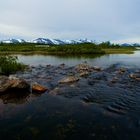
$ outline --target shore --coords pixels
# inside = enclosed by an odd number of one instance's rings
[[[44,54],[49,55],[47,54],[56,55],[69,55],[67,54],[71,55],[72,54],[77,55],[81,55],[88,54],[86,55],[101,54],[124,54],[133,53],[136,49],[136,47],[130,47],[132,46],[127,47],[119,46],[120,45],[98,44],[100,45],[94,44],[88,44],[84,43],[86,44],[78,44],[60,45],[50,45],[45,46],[47,45],[28,44],[4,44],[0,45],[0,54]]]
[[[97,91],[103,92],[101,91],[103,91],[108,94],[112,94],[114,90],[122,93],[124,92],[128,93],[132,90],[133,91],[138,92],[139,88],[140,76],[140,70],[135,68],[134,69],[126,68],[118,64],[110,66],[109,68],[103,69],[101,67],[95,66],[91,66],[86,63],[82,63],[75,66],[70,67],[63,64],[56,66],[51,65],[41,66],[43,65],[35,66],[28,66],[25,71],[19,72],[18,72],[14,75],[10,75],[10,77],[17,77],[26,81],[30,84],[34,83],[38,83],[48,89],[47,92],[52,95],[60,95],[65,97],[66,96],[72,98],[78,97],[81,101],[81,97],[84,102],[92,102],[92,95],[90,98],[90,90],[98,93]],[[87,93],[83,95],[83,91],[87,91]],[[73,92],[70,95],[69,92]]]

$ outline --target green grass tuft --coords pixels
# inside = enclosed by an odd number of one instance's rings
[[[14,73],[17,71],[24,70],[25,66],[24,64],[18,62],[18,58],[15,56],[0,56],[0,74],[7,75]]]

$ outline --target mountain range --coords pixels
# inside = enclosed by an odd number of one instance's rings
[[[93,41],[91,40],[86,39],[74,40],[64,40],[56,39],[42,38],[38,38],[31,41],[29,41],[22,39],[13,39],[1,40],[0,42],[5,43],[34,43],[49,44],[53,44],[51,45],[55,44],[53,45],[68,44],[72,44],[87,43],[93,43]]]

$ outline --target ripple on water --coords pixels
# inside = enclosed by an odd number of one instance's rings
[[[106,110],[112,113],[115,113],[121,115],[125,114],[129,112],[140,112],[140,107],[139,105],[140,101],[139,97],[140,95],[134,94],[134,93],[130,91],[126,93],[121,89],[114,89],[115,92],[116,91],[118,90],[118,92],[113,93],[113,92],[109,92],[109,89],[108,91],[107,88],[101,91],[96,91],[96,89],[88,91],[88,93],[81,99],[85,102],[89,104],[98,104]],[[111,90],[112,91],[113,91],[113,89]]]

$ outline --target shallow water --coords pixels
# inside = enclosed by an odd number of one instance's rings
[[[140,52],[136,52],[135,54],[123,55],[110,55],[91,58],[83,57],[72,57],[43,56],[23,56],[19,55],[19,59],[26,64],[35,65],[25,72],[18,72],[17,76],[21,77],[29,81],[35,81],[49,88],[49,91],[47,91],[43,94],[26,93],[21,95],[21,93],[12,93],[0,96],[0,140],[28,140],[26,139],[35,140],[75,140],[73,139],[90,140],[94,139],[97,140],[120,140],[124,139],[129,140],[139,140],[140,136],[140,81],[136,81],[128,77],[129,73],[134,73],[140,69],[140,64],[139,57]],[[108,68],[98,72],[93,71],[87,76],[83,77],[82,76],[78,82],[67,84],[58,84],[58,80],[68,75],[72,74],[77,75],[77,73],[73,67],[68,67],[87,60],[88,64],[96,65]],[[122,74],[117,73],[118,69],[123,65],[127,65],[126,71]],[[116,83],[111,83],[110,80],[115,77],[119,78]],[[62,63],[68,64],[65,66],[56,66]],[[54,66],[45,66],[50,63],[54,65]],[[118,64],[110,67],[107,66],[117,63]],[[39,64],[45,65],[43,66],[37,64]]]

